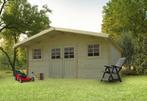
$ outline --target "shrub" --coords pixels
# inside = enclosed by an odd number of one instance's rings
[[[127,66],[123,66],[122,71],[121,70],[122,75],[138,75],[138,73],[135,67],[134,66],[126,65]]]

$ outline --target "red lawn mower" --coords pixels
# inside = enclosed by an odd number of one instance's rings
[[[34,81],[33,80],[32,78],[27,76],[27,75],[19,71],[16,71],[15,75],[15,79],[21,83],[30,81]]]

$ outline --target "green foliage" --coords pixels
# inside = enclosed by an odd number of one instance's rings
[[[19,41],[20,36],[22,33],[27,35],[28,37],[33,35],[49,27],[50,21],[48,17],[47,13],[49,13],[52,11],[46,6],[44,6],[40,11],[37,6],[32,6],[26,1],[28,0],[8,0],[7,3],[7,5],[2,9],[4,9],[3,12],[0,17],[0,24],[1,28],[5,28],[2,30],[0,30],[0,38],[4,39],[4,41],[2,47],[0,47],[0,50],[5,54],[9,61],[8,61],[13,69],[16,62],[15,63],[17,54],[18,55],[17,64],[22,65],[24,64],[25,60],[25,56],[23,52],[25,51],[19,49],[15,49],[14,50],[13,45]]]
[[[122,55],[123,56],[127,58],[127,62],[126,60],[127,64],[131,64],[132,60],[133,62],[134,47],[134,41],[132,35],[131,34],[133,33],[125,33],[123,34],[122,34],[120,39],[119,42],[119,43],[123,50]]]
[[[27,66],[26,61],[27,61],[26,58],[26,50],[23,48],[18,48],[17,57],[16,65],[19,67],[22,67],[27,68],[27,67],[26,64]]]
[[[144,54],[144,59],[142,65],[144,68],[147,68],[147,37],[145,37],[143,41],[143,51],[145,55]]]
[[[110,0],[104,7],[103,14],[103,18],[102,31],[109,34],[111,38],[115,41],[119,43],[121,43],[122,48],[124,49],[124,53],[123,54],[124,56],[132,58],[132,59],[127,60],[131,62],[128,62],[137,66],[141,66],[141,65],[147,57],[146,53],[144,52],[146,51],[144,48],[144,41],[143,41],[147,36],[147,29],[146,31],[147,25],[147,0]]]
[[[28,0],[15,0],[12,2],[13,1],[9,2],[8,1],[8,6],[5,7],[5,10],[3,14],[2,19],[7,26],[9,30],[10,29],[18,33],[17,37],[20,33],[28,34],[30,36],[35,34],[40,31],[49,27],[49,22],[50,24],[49,18],[47,16],[47,6],[46,9],[38,10],[38,7],[36,6],[32,6],[26,1]]]
[[[7,59],[4,55],[0,53],[0,69],[11,69],[8,61],[7,60]]]
[[[113,36],[114,35],[120,35],[120,33],[124,32],[129,31],[133,32],[137,37],[138,35],[136,34],[146,32],[147,23],[146,19],[147,1],[145,0],[112,0],[108,2],[106,6],[104,6],[103,14],[104,14],[103,18],[102,31],[108,33]]]
[[[143,49],[146,56],[147,54],[147,37],[144,37],[143,44]]]

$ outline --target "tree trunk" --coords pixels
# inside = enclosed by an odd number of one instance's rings
[[[0,47],[0,49],[5,55],[6,56],[11,67],[13,72],[13,76],[15,76],[15,68],[16,58],[17,56],[16,57],[17,53],[17,48],[14,48],[13,51],[13,59],[11,60],[10,56],[8,54],[4,49],[3,47]],[[16,36],[15,34],[14,39],[14,43],[15,45],[18,41],[17,37]]]
[[[14,70],[13,71],[13,75],[15,75],[15,66],[17,54],[17,48],[14,48],[13,53],[14,51],[13,56],[13,64]],[[18,41],[17,36],[16,38],[16,34],[15,33],[14,39],[14,43],[15,45]]]
[[[3,10],[7,2],[8,1],[4,0],[0,9],[0,17],[1,15]]]
[[[5,55],[6,56],[11,67],[13,72],[13,76],[15,76],[15,66],[13,62],[11,60],[7,52],[1,47],[0,48],[0,49]]]

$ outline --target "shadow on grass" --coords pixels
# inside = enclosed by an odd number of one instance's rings
[[[0,79],[3,78],[12,77],[12,71],[10,70],[0,70]]]

